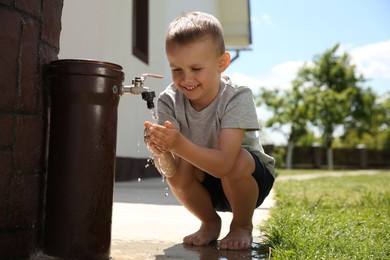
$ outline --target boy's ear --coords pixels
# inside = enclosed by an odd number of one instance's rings
[[[226,70],[230,63],[230,53],[226,51],[220,56],[219,72],[220,70],[221,74],[223,72]]]

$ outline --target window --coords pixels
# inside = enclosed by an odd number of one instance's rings
[[[140,59],[142,61],[148,64],[149,56],[149,0],[133,0],[133,10],[132,33],[132,51],[133,55]]]

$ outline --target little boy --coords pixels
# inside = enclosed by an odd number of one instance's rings
[[[178,17],[170,24],[166,37],[166,53],[172,73],[173,81],[160,95],[158,101],[158,124],[145,122],[147,135],[146,142],[154,157],[158,170],[166,175],[168,183],[173,193],[180,202],[201,221],[200,230],[183,238],[183,243],[202,246],[219,239],[221,227],[221,219],[216,211],[230,211],[233,215],[229,233],[219,243],[219,249],[240,250],[251,248],[252,239],[252,219],[254,211],[264,200],[271,190],[274,180],[274,159],[265,154],[256,134],[259,127],[252,93],[249,88],[235,85],[227,78],[220,76],[230,64],[230,55],[225,50],[222,27],[214,16],[199,12],[191,12]]]

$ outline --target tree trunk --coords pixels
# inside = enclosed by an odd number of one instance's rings
[[[332,170],[334,169],[333,154],[333,150],[331,146],[328,146],[327,149],[327,160],[328,170]]]
[[[286,161],[286,169],[292,169],[293,152],[294,147],[294,143],[292,142],[288,142],[287,148]]]

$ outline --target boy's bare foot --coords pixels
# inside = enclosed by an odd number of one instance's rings
[[[198,231],[192,234],[185,237],[184,236],[183,243],[186,244],[198,246],[202,246],[210,244],[213,241],[217,240],[219,236],[221,228],[221,221],[219,220],[218,222],[208,223],[203,223]]]
[[[219,248],[221,249],[236,250],[243,250],[251,248],[252,240],[252,228],[244,227],[236,225],[231,225],[228,235],[219,242]]]

